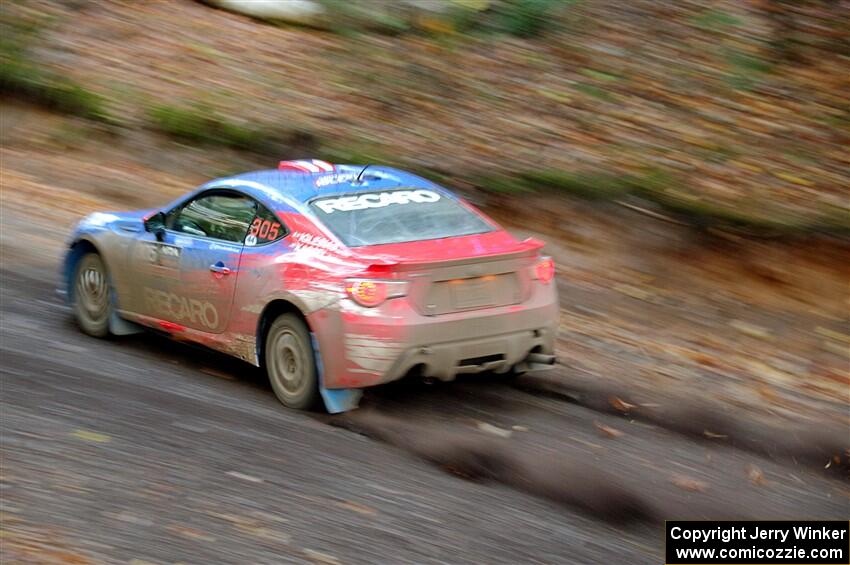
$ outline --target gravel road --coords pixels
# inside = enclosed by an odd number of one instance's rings
[[[341,417],[293,412],[280,407],[259,370],[209,352],[149,334],[102,341],[81,335],[54,294],[55,273],[44,267],[23,265],[2,272],[2,405],[2,562],[7,563],[548,563],[661,563],[664,518],[846,518],[850,513],[850,499],[844,478],[810,466],[689,438],[664,428],[519,389],[494,376],[438,385],[407,382],[378,389],[366,396],[363,410]]]

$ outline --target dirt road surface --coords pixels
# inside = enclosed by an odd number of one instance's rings
[[[354,428],[392,432],[375,439],[327,423],[328,419],[282,409],[257,370],[208,352],[145,335],[102,342],[79,334],[54,297],[50,272],[34,270],[24,273],[2,272],[2,419],[4,552],[9,561],[201,563],[342,562],[505,562],[614,562],[655,563],[660,559],[663,518],[847,517],[847,483],[816,470],[722,446],[709,446],[663,429],[518,390],[494,378],[429,387],[413,383],[392,386],[369,395],[365,411],[350,417]],[[447,472],[472,444],[513,457],[530,469],[519,480],[471,481]],[[439,454],[457,444],[457,453]]]

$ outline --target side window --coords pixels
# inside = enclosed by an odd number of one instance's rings
[[[232,193],[215,193],[202,195],[168,215],[166,222],[167,227],[172,230],[192,235],[217,239],[225,241],[241,243],[256,213],[257,204],[248,197]]]
[[[256,216],[251,224],[245,239],[245,245],[249,246],[262,244],[275,241],[286,235],[287,231],[286,227],[281,224],[276,215],[259,203]]]

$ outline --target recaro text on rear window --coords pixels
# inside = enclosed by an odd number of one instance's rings
[[[477,214],[452,198],[433,190],[425,189],[395,189],[330,197],[313,200],[309,205],[321,221],[348,246],[352,247],[444,238],[483,233],[492,231],[493,227]]]

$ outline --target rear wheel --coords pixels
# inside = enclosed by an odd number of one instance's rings
[[[112,311],[111,292],[106,266],[99,254],[92,252],[83,256],[78,262],[74,277],[73,298],[73,312],[78,325],[84,333],[96,337],[105,337],[109,335],[109,319]]]
[[[317,369],[309,331],[305,323],[296,315],[289,313],[280,316],[273,322],[266,335],[264,360],[269,380],[276,395],[281,402],[288,407],[296,409],[310,409],[316,406],[319,396]]]

